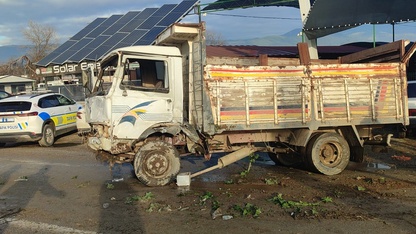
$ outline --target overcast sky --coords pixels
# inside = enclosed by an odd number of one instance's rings
[[[130,11],[139,11],[151,7],[159,7],[165,4],[178,4],[182,0],[70,0],[0,0],[0,46],[28,44],[22,36],[22,31],[28,24],[30,20],[42,25],[52,26],[63,43],[98,17],[108,17],[114,14],[124,14]],[[281,35],[302,27],[299,10],[294,8],[278,7],[258,7],[254,8],[217,12],[208,14],[201,18],[206,22],[208,30],[219,33],[226,40],[247,39],[275,35]],[[372,26],[362,26],[343,34],[343,40],[362,41],[372,41]],[[397,24],[395,28],[396,39],[406,39],[416,41],[416,23]],[[391,25],[376,27],[376,40],[392,41],[392,29]],[[201,5],[213,2],[215,0],[202,0]],[[332,38],[324,38],[321,42],[330,43]],[[184,21],[194,21],[196,17],[187,17]]]

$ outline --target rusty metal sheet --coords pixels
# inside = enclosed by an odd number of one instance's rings
[[[373,62],[371,63],[384,62],[399,62],[403,56],[405,52],[405,46],[409,43],[403,40],[398,41],[394,42],[358,52],[347,55],[340,57],[340,62],[344,64],[353,63],[362,63],[367,62],[365,63]]]

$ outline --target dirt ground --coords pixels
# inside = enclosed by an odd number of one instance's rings
[[[0,151],[0,233],[378,233],[416,233],[416,138],[393,139],[391,148],[386,152],[373,152],[370,146],[366,148],[364,164],[351,163],[343,173],[333,176],[311,173],[301,168],[274,165],[268,158],[262,155],[252,163],[247,158],[227,167],[193,178],[189,187],[179,187],[174,183],[164,187],[146,187],[139,183],[133,174],[131,164],[126,164],[110,173],[108,166],[96,160],[94,154],[73,134],[60,139],[53,148],[46,149],[34,144],[8,145]],[[181,160],[181,172],[195,172],[216,164],[216,158],[206,161],[200,157],[189,156]]]

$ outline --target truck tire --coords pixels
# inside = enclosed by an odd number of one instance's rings
[[[49,147],[53,145],[55,140],[54,128],[53,125],[49,124],[45,124],[43,128],[42,134],[42,138],[38,141],[39,145],[45,147]]]
[[[180,168],[180,161],[179,154],[175,147],[167,142],[161,141],[148,141],[140,148],[135,157],[134,162],[134,167],[135,173],[138,179],[144,184],[148,186],[163,186],[173,181],[176,177],[179,172]]]
[[[336,133],[323,133],[317,134],[311,138],[307,146],[306,152],[306,156],[309,169],[313,171],[321,173],[327,175],[333,175],[341,173],[345,169],[349,162],[350,156],[350,151],[349,146],[346,140],[340,135]]]

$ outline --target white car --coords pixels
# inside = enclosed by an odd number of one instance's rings
[[[4,146],[7,142],[17,142],[38,141],[41,146],[52,146],[55,141],[56,136],[72,131],[76,130],[77,111],[82,107],[74,101],[58,93],[44,93],[42,94],[28,94],[10,97],[0,100],[0,146]]]
[[[408,81],[408,101],[409,115],[410,123],[409,128],[412,129],[416,129],[416,80],[412,80],[414,81]]]

